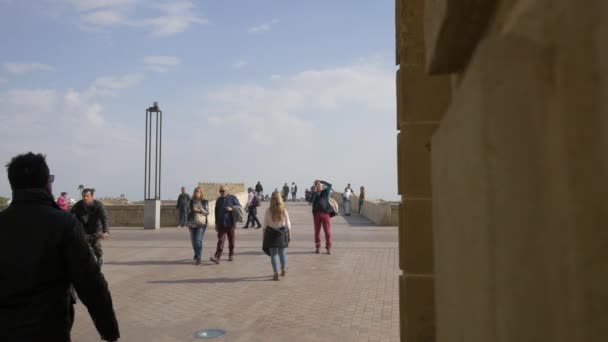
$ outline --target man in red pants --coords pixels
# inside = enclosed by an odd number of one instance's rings
[[[209,259],[213,262],[219,264],[226,238],[228,236],[229,250],[229,261],[233,261],[234,250],[235,246],[235,232],[236,224],[233,213],[236,206],[241,206],[237,197],[228,193],[229,189],[225,186],[221,186],[219,190],[221,196],[216,200],[215,211],[216,230],[218,234],[218,239],[216,252],[214,256]]]
[[[325,234],[326,248],[327,254],[331,254],[332,240],[331,231],[330,214],[333,210],[329,202],[329,196],[331,191],[332,185],[326,181],[316,180],[314,184],[315,186],[315,191],[312,195],[312,209],[314,221],[315,235],[315,247],[316,245],[315,253],[320,254],[319,250],[321,245],[320,231],[322,225]]]

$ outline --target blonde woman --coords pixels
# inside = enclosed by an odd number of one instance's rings
[[[188,215],[187,223],[189,228],[193,250],[194,250],[194,265],[201,265],[202,245],[203,238],[207,227],[207,217],[209,213],[209,208],[208,201],[204,199],[203,189],[199,186],[194,189],[192,198],[189,204],[190,211]]]
[[[273,280],[278,281],[279,279],[278,267],[279,261],[281,268],[281,276],[286,276],[286,252],[291,234],[291,225],[288,212],[285,207],[281,194],[278,192],[274,192],[271,197],[269,207],[266,211],[264,217],[264,232],[263,249],[266,254],[270,256],[274,275]]]

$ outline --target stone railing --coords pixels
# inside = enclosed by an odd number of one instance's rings
[[[106,205],[105,207],[107,211],[109,220],[110,227],[143,227],[144,211],[144,205]],[[161,205],[161,227],[177,227],[178,215],[175,205]],[[214,214],[215,200],[209,201],[210,213],[209,218],[208,216],[209,223],[213,224],[215,219]],[[243,206],[247,200],[247,193],[243,192],[235,194]],[[0,212],[7,207],[5,206],[0,206]]]
[[[399,204],[395,204],[384,202],[369,200],[364,200],[361,215],[378,225],[385,226],[399,226]],[[358,196],[352,195],[351,197],[351,212],[355,213],[358,212],[359,200]],[[342,210],[342,193],[334,191],[330,194],[340,205]]]

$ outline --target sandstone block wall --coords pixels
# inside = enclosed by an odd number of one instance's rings
[[[205,198],[211,200],[215,200],[219,195],[219,188],[223,185],[228,187],[231,193],[235,194],[248,191],[244,183],[217,183],[199,182],[198,186],[202,187]],[[193,189],[189,189],[188,192],[192,194]]]
[[[608,51],[608,24],[604,19],[608,11],[608,2],[597,0],[577,2],[562,0],[464,1],[396,0],[397,49],[397,79],[399,171],[399,188],[402,198],[400,237],[402,341],[601,341],[608,333],[608,200]],[[421,153],[420,144],[428,138],[428,154]]]

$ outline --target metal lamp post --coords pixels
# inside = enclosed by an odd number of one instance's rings
[[[145,161],[144,178],[145,182],[144,193],[144,229],[160,229],[161,200],[162,140],[162,112],[158,106],[158,102],[154,102],[153,106],[146,110],[145,149]]]

